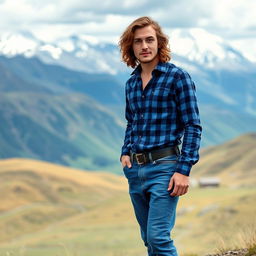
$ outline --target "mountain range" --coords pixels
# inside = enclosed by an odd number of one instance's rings
[[[1,98],[0,113],[1,117],[0,134],[1,147],[0,158],[13,157],[30,157],[73,166],[80,168],[118,170],[119,166],[118,159],[124,133],[125,122],[124,117],[124,84],[131,71],[120,62],[120,54],[116,44],[102,43],[83,35],[60,39],[52,43],[47,43],[39,40],[27,32],[21,32],[17,34],[5,34],[0,36],[0,86]],[[173,47],[172,62],[190,72],[196,84],[198,100],[200,109],[203,129],[202,147],[219,144],[247,132],[255,131],[256,123],[256,77],[255,64],[246,59],[239,51],[233,48],[224,40],[201,29],[174,30],[171,39]]]
[[[1,147],[0,152],[1,158],[16,157],[28,157],[80,167],[86,167],[90,169],[111,168],[118,165],[118,153],[120,149],[123,132],[123,125],[120,121],[106,106],[119,102],[114,93],[121,90],[119,84],[109,75],[100,75],[96,76],[74,71],[70,71],[62,67],[44,64],[36,58],[27,59],[21,56],[17,56],[10,59],[0,56],[0,62],[2,77],[0,84],[0,114],[1,118],[0,135]]]

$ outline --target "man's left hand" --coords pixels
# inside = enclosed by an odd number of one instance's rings
[[[168,188],[168,192],[169,191],[173,188],[173,189],[172,193],[169,194],[172,196],[181,196],[187,193],[188,192],[189,184],[189,177],[179,173],[175,172],[170,180]],[[174,185],[174,189],[173,187]]]

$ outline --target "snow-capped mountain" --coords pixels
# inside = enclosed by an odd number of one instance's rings
[[[78,35],[59,39],[53,43],[48,43],[41,41],[34,37],[31,33],[25,31],[16,34],[6,33],[0,36],[0,54],[7,56],[14,56],[18,54],[22,54],[27,57],[36,56],[44,62],[50,64],[57,64],[72,69],[93,73],[103,73],[116,74],[130,72],[125,65],[120,60],[120,53],[117,44],[104,43],[100,42],[94,37],[83,35]],[[193,66],[196,64],[201,65],[208,69],[245,70],[251,69],[255,66],[239,52],[221,38],[202,29],[195,28],[193,29],[176,29],[170,32],[170,45],[174,57],[174,62],[178,63],[182,58],[182,64]]]
[[[31,34],[22,32],[24,33],[12,34],[8,33],[4,34],[0,37],[0,54],[10,57],[17,55],[23,55],[27,57],[35,56],[47,64],[56,64],[70,69],[92,73],[103,73],[116,74],[125,70],[125,65],[120,64],[120,58],[119,51],[116,45],[100,43],[94,38],[86,36],[74,36],[67,38],[62,38],[53,43],[47,43],[39,40]]]
[[[14,34],[4,34],[0,36],[0,54],[5,56],[0,58],[0,71],[7,80],[12,77],[11,81],[5,85],[5,90],[13,89],[15,85],[19,88],[36,84],[40,90],[54,86],[55,91],[79,89],[106,107],[120,114],[124,107],[124,90],[123,86],[131,71],[120,60],[120,54],[117,44],[103,43],[92,37],[80,35],[59,39],[53,43],[47,43],[37,39],[32,34],[25,32]],[[195,82],[202,120],[202,124],[204,131],[204,145],[216,144],[232,138],[242,133],[255,130],[256,122],[256,64],[251,62],[238,51],[233,48],[224,40],[201,29],[177,29],[170,32],[170,44],[172,51],[172,62],[188,71]],[[100,78],[100,82],[96,84],[93,78]],[[90,74],[86,74],[76,71],[83,71]],[[49,63],[57,65],[52,67]],[[81,78],[86,77],[86,82]],[[103,90],[109,90],[108,94]],[[107,105],[105,99],[109,100]],[[26,80],[26,84],[22,83]],[[112,98],[107,95],[112,95]]]
[[[233,109],[256,115],[256,79],[255,71],[256,63],[252,63],[247,59],[237,50],[232,48],[230,44],[218,36],[212,34],[202,29],[195,28],[193,29],[177,29],[170,32],[170,46],[172,50],[172,61],[177,65],[189,71],[196,82],[200,101],[207,104],[211,102],[212,104],[225,105],[225,108]],[[104,43],[100,42],[94,37],[84,35],[80,35],[64,38],[60,38],[53,43],[47,43],[39,40],[30,33],[24,31],[16,34],[7,33],[0,36],[0,54],[7,56],[23,55],[28,58],[33,56],[38,58],[46,64],[56,64],[77,71],[83,71],[96,74],[99,73],[106,73],[115,75],[123,84],[131,71],[125,64],[120,61],[120,53],[117,44]]]
[[[220,37],[216,35],[210,33],[203,29],[199,28],[193,28],[191,29],[178,29],[174,30],[171,34],[171,47],[174,53],[179,56],[187,58],[191,62],[199,64],[210,69],[225,69],[229,70],[246,69],[250,66],[250,61],[244,57],[242,53],[235,49],[226,41]]]

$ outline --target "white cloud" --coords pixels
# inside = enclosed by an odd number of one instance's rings
[[[256,1],[254,0],[249,0],[245,1],[241,0],[224,0],[219,5],[217,4],[213,6],[212,17],[211,24],[217,26],[234,30],[234,33],[238,28],[238,30],[247,29],[251,27],[251,26],[255,26],[255,19]]]
[[[70,0],[41,1],[29,0],[7,0],[0,3],[1,28],[18,28],[17,26],[24,28],[32,28],[38,24],[44,25],[51,24],[65,25],[70,24],[75,27],[83,24],[86,30],[88,26],[93,28],[95,23],[95,28],[110,21],[112,21],[114,26],[123,24],[123,20],[127,19],[130,23],[134,17],[149,15],[159,21],[162,26],[171,27],[200,27],[212,29],[225,28],[232,30],[231,32],[235,33],[235,31],[248,30],[255,26],[254,11],[256,8],[256,0],[222,0],[221,3],[216,0],[191,0],[188,5],[188,0],[177,0],[169,1],[163,0],[160,5],[157,1],[143,0],[139,1],[133,0],[126,0],[122,1],[116,0],[108,0],[102,1],[96,0],[92,1]],[[113,29],[112,34],[117,33]],[[105,29],[100,30],[105,32]]]
[[[246,58],[253,62],[256,62],[256,38],[249,38],[247,39],[233,40],[231,43],[232,46],[243,54],[245,58]]]
[[[41,40],[48,42],[54,41],[61,37],[65,37],[73,35],[78,35],[90,37],[90,36],[94,38],[97,37],[98,41],[109,42],[117,42],[118,38],[125,28],[134,17],[129,17],[118,15],[114,15],[106,15],[104,22],[97,22],[93,21],[93,20],[89,22],[81,23],[75,25],[71,23],[72,24],[37,24],[33,25],[32,33]]]
[[[117,40],[123,31],[131,21],[140,16],[148,15],[155,19],[167,30],[178,28],[195,28],[193,27],[203,28],[224,38],[235,44],[239,44],[244,47],[245,44],[240,42],[254,37],[256,32],[256,21],[255,17],[256,4],[256,0],[222,0],[221,2],[217,0],[174,0],[170,1],[166,0],[159,1],[149,0],[126,0],[122,1],[116,0],[96,0],[92,1],[86,0],[46,0],[42,1],[38,0],[6,0],[0,2],[0,15],[1,19],[0,28],[0,33],[7,32],[13,32],[18,30],[29,31],[41,39],[47,41],[51,41],[74,34],[97,37],[99,41],[106,41]]]

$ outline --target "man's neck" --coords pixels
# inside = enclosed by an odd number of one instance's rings
[[[148,63],[141,63],[142,73],[146,75],[151,75],[152,72],[157,65],[159,61],[158,57],[157,59],[156,57],[155,59]]]

